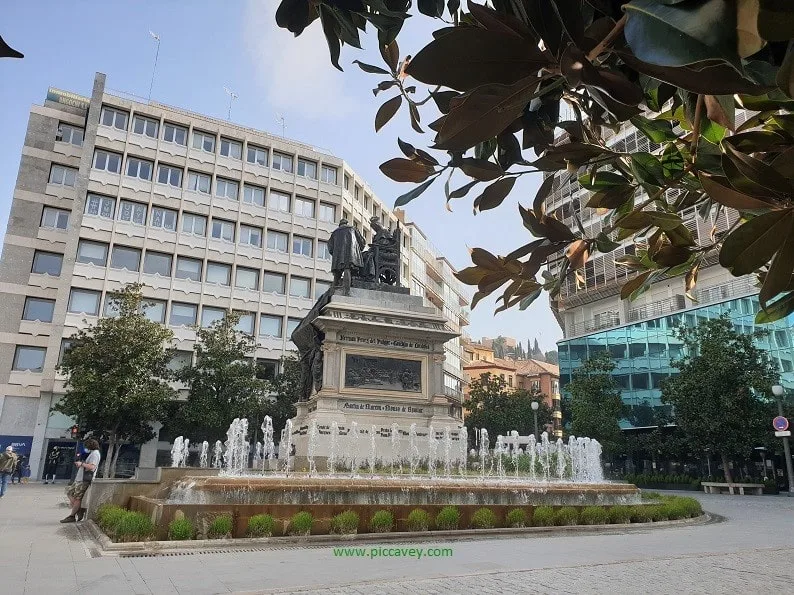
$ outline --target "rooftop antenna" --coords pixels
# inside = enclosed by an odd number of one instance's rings
[[[231,114],[232,102],[239,97],[239,95],[235,93],[228,88],[224,86],[224,91],[228,94],[230,98],[229,101],[229,105],[227,118],[230,122]]]
[[[150,36],[156,41],[157,45],[152,75],[150,85],[148,100],[150,103],[151,99],[152,91],[159,54],[159,50],[160,44],[161,39],[159,35],[150,30],[149,31]]]
[[[285,135],[285,119],[283,115],[284,114],[278,113],[280,114],[276,114],[276,120],[281,124],[282,130],[282,137],[286,136]]]

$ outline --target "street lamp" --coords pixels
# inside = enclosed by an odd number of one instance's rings
[[[533,411],[534,421],[534,431],[536,442],[539,438],[538,427],[537,412],[539,408],[539,403],[536,401],[532,401],[531,406]]]
[[[789,438],[785,435],[783,438],[784,454],[785,459],[789,485],[788,492],[788,496],[791,497],[794,495],[794,470],[792,470],[792,461],[789,442]],[[778,415],[782,417],[784,412],[781,398],[784,393],[784,388],[780,385],[774,385],[772,388],[772,394],[776,397],[778,408]]]

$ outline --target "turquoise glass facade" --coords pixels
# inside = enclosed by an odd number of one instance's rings
[[[681,356],[682,342],[673,336],[673,329],[680,325],[695,326],[701,321],[716,318],[727,312],[737,332],[750,333],[756,329],[754,318],[760,307],[756,296],[748,296],[677,312],[656,318],[601,331],[582,337],[567,339],[558,342],[560,377],[562,389],[571,379],[572,373],[593,354],[604,349],[609,351],[616,366],[613,375],[621,388],[623,401],[628,405],[648,404],[655,407],[661,405],[660,382],[678,371],[669,363]],[[788,389],[794,388],[794,314],[771,324],[759,325],[759,329],[767,330],[769,334],[756,340],[759,347],[767,350],[779,367],[782,385]]]

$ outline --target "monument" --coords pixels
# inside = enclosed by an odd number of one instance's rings
[[[302,392],[291,428],[296,470],[306,467],[310,455],[319,469],[324,471],[324,461],[335,446],[331,437],[357,432],[363,448],[375,450],[384,460],[393,448],[392,427],[395,422],[406,435],[413,430],[417,440],[427,440],[430,429],[441,439],[447,427],[456,441],[463,423],[445,395],[443,378],[444,342],[459,336],[447,326],[445,318],[399,284],[401,229],[388,230],[373,219],[374,238],[367,248],[361,233],[343,219],[328,240],[335,281],[290,336],[300,353]]]

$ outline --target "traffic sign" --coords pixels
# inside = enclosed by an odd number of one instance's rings
[[[783,416],[776,416],[773,420],[772,424],[775,430],[780,432],[785,431],[789,429],[789,422],[787,418]]]
[[[789,430],[785,430],[787,431],[776,431],[775,434],[776,437],[790,437],[791,435],[791,431]]]

